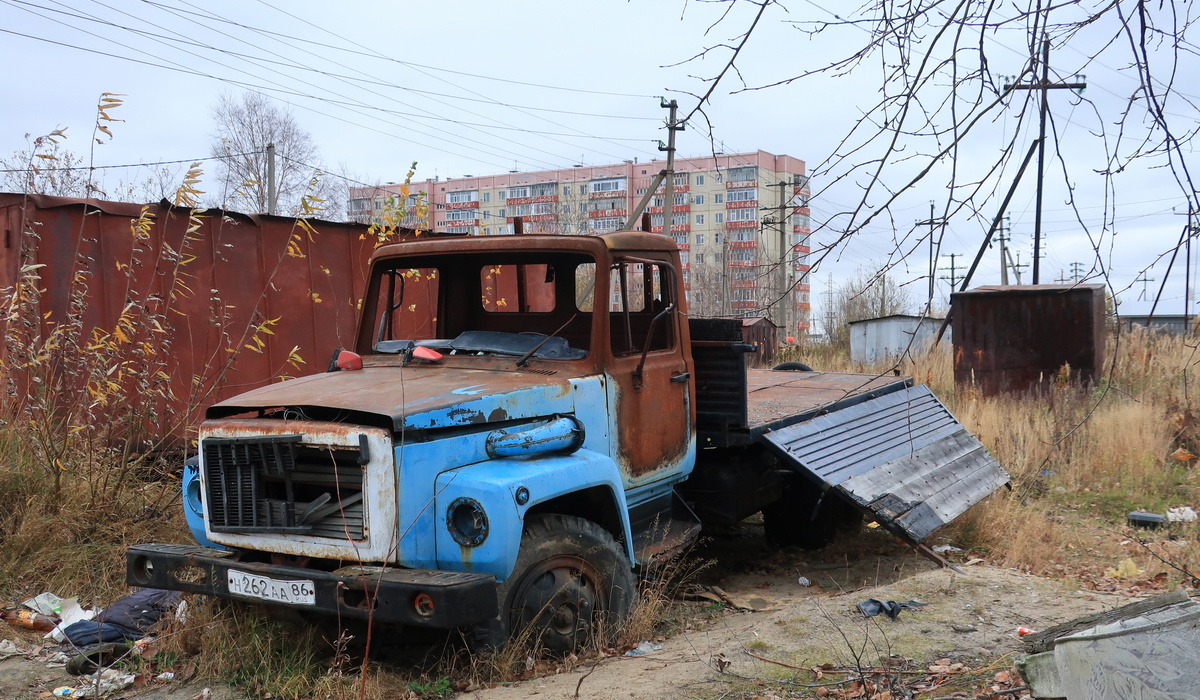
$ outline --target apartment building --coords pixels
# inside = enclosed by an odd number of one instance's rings
[[[810,194],[804,161],[789,156],[758,152],[676,159],[671,207],[665,206],[665,188],[660,185],[646,207],[652,232],[671,236],[681,249],[684,283],[692,313],[698,316],[768,317],[782,329],[779,337],[806,335],[810,326],[809,276]],[[410,192],[424,191],[428,208],[428,226],[437,231],[478,235],[510,235],[519,216],[524,233],[587,234],[639,228],[642,222],[627,219],[648,192],[656,175],[666,167],[665,159],[641,163],[631,160],[618,164],[412,182]],[[399,185],[351,189],[350,213],[362,222],[378,218],[400,190]]]

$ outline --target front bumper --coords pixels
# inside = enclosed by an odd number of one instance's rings
[[[331,572],[295,567],[239,561],[237,552],[190,545],[144,544],[131,547],[127,553],[127,583],[137,586],[187,592],[371,620],[377,622],[446,629],[479,624],[495,617],[498,611],[495,577],[490,574],[371,566],[347,567]],[[231,593],[228,586],[228,569],[283,580],[305,580],[312,581],[315,601],[312,605],[282,603]]]

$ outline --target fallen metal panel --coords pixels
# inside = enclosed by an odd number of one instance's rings
[[[864,509],[882,525],[907,540],[918,543],[935,530],[954,519],[1009,480],[1008,475],[975,437],[968,432],[926,386],[915,386],[762,435],[772,447],[789,459],[784,462],[827,486]]]

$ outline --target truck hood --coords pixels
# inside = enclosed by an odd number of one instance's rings
[[[368,367],[361,370],[333,372],[286,381],[253,390],[214,405],[206,412],[207,418],[220,418],[255,410],[275,408],[313,409],[372,414],[390,419],[394,431],[452,427],[536,417],[575,411],[571,376],[535,374],[530,372],[419,366],[415,367]]]

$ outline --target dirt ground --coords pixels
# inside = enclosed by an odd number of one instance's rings
[[[921,669],[941,658],[974,669],[1002,671],[1011,667],[1011,656],[1021,648],[1017,627],[1042,629],[1076,617],[1130,602],[1127,596],[1086,591],[1067,584],[994,567],[980,561],[959,561],[963,574],[938,567],[880,531],[871,531],[818,553],[772,551],[762,543],[761,529],[752,524],[713,535],[685,564],[699,570],[677,596],[664,627],[646,646],[662,646],[638,656],[609,656],[528,681],[461,693],[461,697],[483,700],[505,700],[530,697],[575,698],[603,698],[754,697],[770,697],[777,687],[799,696],[816,675],[804,670],[830,664],[836,667],[904,662]],[[80,680],[46,664],[55,647],[38,648],[39,637],[4,627],[0,634],[30,653],[0,660],[0,698],[26,699],[46,696],[60,686],[80,687]],[[145,700],[230,700],[241,697],[213,679],[203,680],[202,670],[197,682],[154,682],[107,696]],[[925,608],[903,611],[894,622],[882,616],[866,619],[854,606],[867,599],[926,602]]]

